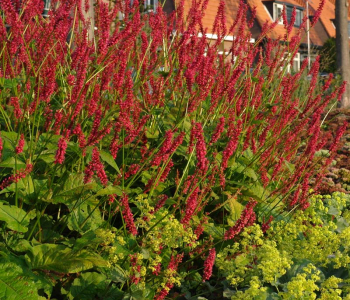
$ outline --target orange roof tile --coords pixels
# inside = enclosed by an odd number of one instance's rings
[[[262,26],[267,20],[270,24],[273,22],[272,18],[270,14],[265,7],[261,0],[247,0],[248,4],[252,7],[256,6],[257,10],[257,17],[258,23]],[[311,44],[318,46],[322,46],[328,37],[319,33],[323,31],[319,26],[310,29],[310,40]],[[284,25],[278,24],[268,35],[269,37],[274,38],[283,37],[286,32]],[[278,0],[285,3],[291,4],[297,7],[305,7],[304,0]],[[291,37],[297,34],[299,29],[297,27],[293,27],[290,37]],[[305,31],[302,36],[301,43],[307,43],[307,36]],[[304,15],[306,12],[304,9]],[[275,1],[271,0],[269,1]]]
[[[334,19],[334,0],[326,0],[323,12],[321,13],[320,22],[310,29],[310,40],[313,45],[322,46],[327,39],[332,36],[335,36],[335,29],[331,20]],[[257,12],[256,16],[256,20],[260,27],[261,28],[267,20],[271,24],[273,21],[271,16],[261,0],[246,0],[247,3],[251,8],[256,7]],[[213,25],[218,9],[220,2],[219,0],[209,0],[208,5],[203,21],[204,28],[207,28],[207,33],[211,34],[212,32]],[[239,0],[225,0],[226,8],[225,10],[226,14],[227,26],[228,28],[234,22],[239,6]],[[274,39],[283,38],[286,32],[284,25],[278,24],[272,31],[268,33],[268,36]],[[304,14],[306,13],[305,8],[307,0],[276,0],[279,2],[287,3],[295,6],[304,8]],[[309,0],[309,15],[313,15],[321,0]],[[187,15],[192,4],[192,0],[185,0],[185,15]],[[299,28],[293,27],[290,38],[298,33]],[[305,31],[302,37],[302,43],[307,43],[307,36]],[[180,0],[174,0],[176,4],[180,4]],[[263,0],[266,1],[277,1],[275,0]]]
[[[215,20],[220,2],[219,0],[209,0],[208,4],[203,20],[203,25],[204,29],[207,29],[207,33],[212,34],[213,25]],[[232,25],[235,20],[239,7],[239,0],[225,0],[226,7],[225,5],[226,24],[228,29]],[[191,7],[192,2],[191,0],[187,0],[186,2],[185,0],[184,11],[185,15],[187,15]],[[180,3],[180,0],[174,0],[177,5]]]
[[[329,37],[334,37],[336,33],[334,25],[332,23],[332,19],[335,19],[335,6],[329,1],[325,1],[325,4],[323,9],[321,13],[319,22],[321,22],[327,32]],[[322,0],[312,0],[312,3],[310,0],[309,4],[310,6],[313,11],[317,9],[321,1]]]

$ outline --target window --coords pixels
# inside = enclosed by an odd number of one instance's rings
[[[301,56],[300,53],[296,53],[296,54],[293,59],[293,61],[290,61],[291,57],[291,54],[289,53],[285,53],[284,58],[281,59],[284,60],[287,65],[287,72],[290,73],[291,71],[294,72],[298,72],[300,69],[301,60]],[[281,71],[282,69],[284,67],[281,67]]]
[[[293,60],[292,67],[294,72],[298,72],[300,69],[300,53],[297,53],[294,58]]]
[[[45,18],[49,17],[49,13],[50,5],[51,0],[44,0],[44,9],[42,15]]]
[[[278,20],[278,24],[283,24],[282,12],[283,10],[284,5],[279,3],[274,3],[273,10],[273,19],[274,21]],[[294,26],[298,27],[301,25],[303,17],[303,13],[302,9],[300,9],[296,8],[296,13]],[[286,5],[286,16],[289,23],[291,21],[292,13],[293,15],[294,6],[288,5]]]
[[[156,11],[158,3],[158,0],[145,0],[145,9],[146,11],[150,11],[151,10]]]
[[[142,11],[147,12],[156,11],[158,4],[158,0],[139,0],[139,4],[142,10]],[[134,0],[130,0],[131,5],[133,5]]]
[[[296,20],[294,26],[298,26],[298,28],[301,24],[303,19],[303,14],[302,10],[297,9],[296,12]]]
[[[273,16],[274,14],[274,21],[278,20],[278,24],[283,24],[282,13],[283,9],[283,5],[282,4],[274,3]]]

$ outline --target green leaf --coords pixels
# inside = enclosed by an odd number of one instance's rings
[[[65,204],[77,201],[77,199],[82,198],[83,198],[84,193],[85,194],[96,187],[96,183],[93,183],[95,182],[85,184],[84,181],[84,174],[69,174],[69,175],[64,184],[63,189],[58,192],[58,194],[54,195],[53,198],[53,203],[57,204],[58,203],[65,203]]]
[[[247,176],[253,179],[253,180],[257,180],[258,178],[258,177],[255,171],[251,168],[249,168],[247,167],[244,171],[243,173]]]
[[[105,261],[101,257],[96,254],[85,250],[79,251],[74,251],[66,246],[57,244],[41,244],[33,247],[31,251],[25,256],[27,263],[32,270],[38,269],[43,270],[49,270],[62,273],[77,273],[82,271],[91,269],[94,267],[103,267],[107,265]]]
[[[153,299],[154,295],[154,292],[152,292],[152,289],[147,288],[147,285],[145,289],[134,284],[131,287],[131,292],[125,295],[123,299],[124,300],[149,300]]]
[[[96,233],[92,231],[87,231],[82,237],[77,239],[74,244],[73,250],[76,251],[82,250],[84,248],[89,246],[91,247],[95,245],[103,242],[103,238],[96,235]]]
[[[342,217],[338,217],[336,223],[337,227],[336,231],[339,233],[340,233],[345,229],[349,227],[349,223]]]
[[[20,258],[15,257],[11,255],[7,255],[3,253],[0,253],[0,299],[9,300],[33,300],[46,299],[51,296],[52,288],[52,283],[42,275],[35,273],[28,269],[24,261]],[[38,290],[44,290],[48,297],[40,297],[38,294]]]
[[[91,206],[84,203],[85,204],[82,204],[71,212],[68,218],[68,227],[70,230],[74,230],[83,233],[89,230],[94,230],[100,227],[103,222],[101,215],[101,214],[98,208],[94,209],[95,208]]]
[[[214,223],[209,223],[204,226],[204,230],[207,234],[212,236],[216,239],[222,240],[221,239],[223,238],[223,234],[224,232],[222,228],[217,225],[216,227]],[[218,229],[219,227],[220,229],[220,230]]]
[[[0,163],[0,167],[4,168],[8,168],[17,169],[17,170],[22,169],[26,167],[26,163],[21,160],[18,158],[16,159],[15,157],[11,157],[5,160]]]
[[[115,265],[115,266],[111,268],[110,272],[108,277],[112,279],[111,280],[117,283],[124,283],[127,279],[127,275],[123,269],[118,265]]]
[[[244,208],[244,207],[242,204],[237,201],[237,197],[236,197],[224,192],[228,197],[229,198],[225,201],[226,203],[224,207],[229,211],[231,215],[233,220],[236,221],[240,216]]]
[[[157,139],[159,136],[159,132],[160,134],[159,130],[156,130],[153,132],[152,133],[150,129],[147,129],[145,133],[146,137],[149,139]]]
[[[241,194],[244,196],[249,197],[251,197],[258,201],[262,201],[267,197],[269,193],[267,191],[264,187],[257,183],[255,183],[245,190],[243,190]]]
[[[119,196],[122,196],[123,194],[122,189],[116,186],[107,186],[107,187],[100,190],[95,194],[95,196],[110,195],[115,194]]]
[[[295,165],[286,161],[284,161],[285,164],[288,170],[292,173],[293,173],[295,169]]]
[[[0,202],[0,220],[6,222],[6,226],[10,229],[15,231],[24,233],[28,231],[27,225],[28,227],[30,220],[34,218],[36,216],[35,211],[31,210],[28,214],[23,210],[15,206],[5,205],[4,203]]]
[[[16,146],[19,135],[17,132],[13,132],[1,131],[1,136],[3,139],[5,143],[4,145],[4,149],[5,147],[6,149],[8,144],[12,145],[11,150],[14,150],[15,145]]]
[[[76,278],[73,282],[70,289],[70,295],[74,297],[75,300],[88,300],[95,299],[99,292],[104,292],[107,288],[110,281],[106,279],[105,275],[94,272],[89,272],[83,273],[80,277]]]
[[[105,151],[101,150],[100,152],[100,156],[102,160],[109,164],[111,166],[121,175],[121,174],[120,170],[113,157],[110,153],[108,153]]]

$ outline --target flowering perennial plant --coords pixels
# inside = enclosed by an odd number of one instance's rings
[[[52,0],[49,17],[42,17],[43,0],[14,1],[1,0],[0,7],[0,287],[9,299],[87,298],[78,291],[89,290],[89,297],[105,299],[160,299],[201,295],[218,298],[228,286],[237,288],[232,297],[251,294],[260,297],[270,289],[280,290],[280,280],[292,268],[292,256],[313,260],[314,265],[333,263],[335,268],[346,266],[350,259],[339,245],[339,239],[347,245],[348,231],[335,232],[334,221],[323,226],[309,207],[310,181],[321,185],[323,173],[313,167],[322,159],[317,154],[329,140],[319,129],[329,103],[341,98],[345,84],[328,91],[329,81],[323,89],[316,89],[319,64],[317,59],[309,72],[305,60],[300,71],[293,74],[286,72],[297,51],[306,24],[304,20],[297,35],[276,40],[269,39],[268,33],[278,23],[266,24],[258,38],[252,43],[249,28],[253,25],[255,10],[241,1],[234,24],[226,24],[225,3],[221,0],[212,30],[202,26],[208,0],[195,0],[185,17],[184,1],[170,14],[166,14],[160,5],[153,11],[145,12],[137,0],[131,6],[120,0],[109,3],[99,0],[93,8],[95,21],[87,19],[88,1],[74,0],[64,1]],[[321,287],[308,270],[291,280],[280,295],[283,299],[301,282],[308,282],[308,293],[330,294],[338,279],[329,279]],[[347,124],[333,138],[324,167],[331,163]],[[286,232],[290,231],[294,249],[288,247]],[[218,39],[209,41],[205,36],[210,30]],[[299,93],[300,83],[307,84],[306,94]],[[224,43],[226,36],[235,36],[231,44]],[[293,24],[294,16],[286,27],[287,34]],[[291,215],[294,221],[289,227],[287,220]],[[265,52],[260,45],[264,39],[266,43]],[[330,237],[334,244],[323,243]],[[312,79],[304,83],[307,74]],[[96,29],[91,37],[93,23]]]

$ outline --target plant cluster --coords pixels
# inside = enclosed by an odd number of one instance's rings
[[[296,36],[289,36],[294,23],[286,24],[284,43],[267,38],[267,33],[278,23],[266,24],[260,37],[252,44],[249,30],[255,14],[247,21],[247,5],[241,2],[235,23],[226,25],[224,1],[220,3],[212,30],[218,39],[209,42],[202,21],[208,1],[195,1],[185,18],[183,1],[170,16],[159,7],[155,12],[141,14],[137,0],[130,6],[119,0],[111,7],[99,0],[95,7],[95,38],[88,39],[89,21],[83,17],[89,6],[81,1],[53,1],[49,18],[42,18],[43,1],[39,0],[23,1],[14,5],[11,0],[2,0],[1,5],[0,42],[0,225],[0,297],[7,299],[164,299],[168,297],[217,297],[225,289],[233,286],[243,293],[263,293],[265,284],[280,289],[279,279],[292,266],[290,250],[280,251],[281,243],[268,229],[273,219],[287,220],[293,213],[302,218],[309,205],[309,182],[313,179],[315,190],[320,184],[326,167],[331,163],[346,124],[341,127],[327,149],[329,156],[319,170],[314,168],[320,159],[317,154],[331,138],[321,133],[322,116],[329,103],[341,97],[345,84],[328,91],[332,77],[317,90],[319,60],[307,71],[307,60],[296,74],[288,74],[287,69],[298,49],[306,18]],[[304,280],[311,295],[316,289],[319,272],[312,264],[290,282],[284,293],[288,293]],[[220,50],[227,35],[235,36],[226,56]],[[327,293],[339,282],[331,277],[319,288]],[[306,75],[310,76],[305,93],[300,93],[299,82]],[[347,258],[337,256],[337,263],[343,266]],[[265,37],[267,41],[265,52],[260,45]],[[250,281],[251,292],[242,291]],[[322,7],[322,2],[314,18],[315,23]],[[335,231],[331,224],[324,230]],[[271,274],[272,261],[276,276]],[[284,225],[277,222],[274,229]],[[311,253],[318,251],[310,246]]]

